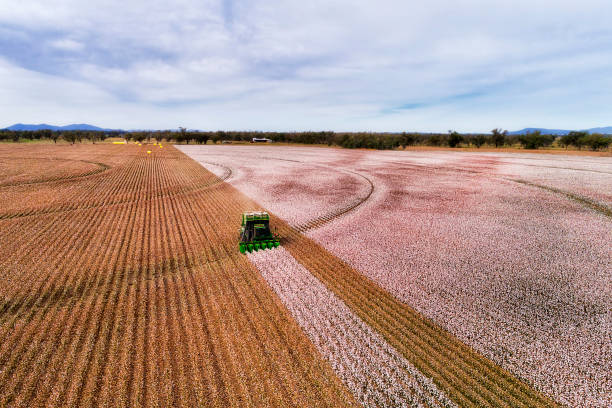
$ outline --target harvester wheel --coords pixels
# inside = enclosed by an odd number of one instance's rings
[[[254,248],[253,244],[249,243],[247,246],[248,252],[252,252]]]
[[[244,254],[246,251],[246,244],[242,243],[239,244],[239,249],[242,254]]]

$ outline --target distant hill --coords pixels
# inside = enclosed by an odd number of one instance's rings
[[[612,126],[607,126],[609,127],[601,127],[588,129],[588,132],[591,133],[600,133],[609,135],[612,134]]]
[[[18,123],[6,128],[8,130],[37,130],[48,129],[56,131],[69,130],[77,130],[100,131],[110,131],[113,129],[106,129],[91,125],[87,124],[72,124],[64,126],[58,126],[46,124],[24,124]]]
[[[538,128],[524,128],[524,129],[516,131],[509,132],[509,134],[514,135],[519,135],[528,133],[536,131],[540,131],[542,134],[559,135],[566,135],[573,130],[556,129]],[[612,134],[612,126],[607,127],[601,127],[595,128],[585,129],[581,130],[590,133],[597,133],[608,134],[608,135]]]

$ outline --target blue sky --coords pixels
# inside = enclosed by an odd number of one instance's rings
[[[555,1],[514,1],[436,0],[425,2],[397,1],[284,1],[244,0],[112,1],[51,0],[15,2],[0,0],[0,128],[15,123],[86,123],[115,128],[168,128],[270,130],[461,131],[488,131],[496,126],[513,130],[525,127],[580,128],[612,125],[612,4],[609,0]]]

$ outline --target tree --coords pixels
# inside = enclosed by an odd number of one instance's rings
[[[441,136],[438,134],[433,134],[428,136],[428,144],[432,146],[439,146],[441,145],[443,141]]]
[[[519,136],[519,141],[524,148],[529,149],[537,149],[546,146],[550,146],[554,140],[554,136],[550,135],[542,135],[540,131],[535,131]]]
[[[569,134],[563,136],[559,139],[559,143],[563,146],[567,148],[570,144],[577,147],[581,147],[578,141],[582,138],[588,135],[588,132],[584,131],[572,131],[568,133]]]
[[[463,140],[463,138],[458,132],[454,131],[449,131],[448,144],[451,148],[454,148],[458,146]]]
[[[146,136],[147,135],[143,132],[135,132],[133,136],[133,138],[136,142],[141,143],[145,140]],[[150,138],[149,136],[149,140],[150,142]]]
[[[72,132],[74,134],[75,140],[76,140],[80,143],[82,143],[83,135],[84,134],[83,132],[79,130],[76,130]]]
[[[206,132],[195,132],[194,134],[194,138],[197,144],[207,144],[207,142],[209,138],[209,134]]]
[[[42,138],[47,139],[51,139],[51,136],[53,132],[51,129],[42,129],[37,132],[41,139]]]
[[[414,145],[417,141],[417,137],[413,134],[409,134],[405,132],[403,132],[401,136],[400,147],[404,148],[407,146]]]
[[[335,139],[335,132],[331,131],[327,131],[329,132],[325,132],[325,143],[329,146],[330,146],[334,143]]]
[[[588,134],[579,138],[578,143],[582,146],[586,146],[590,147],[593,151],[601,149],[606,148],[612,144],[612,138],[596,133]]]
[[[492,135],[491,136],[491,142],[497,149],[505,144],[506,138],[508,132],[507,130],[503,130],[499,128],[496,128],[491,131]]]
[[[71,143],[71,144],[75,144],[77,137],[74,131],[68,131],[62,133],[62,138],[67,141]]]
[[[210,138],[214,144],[218,143],[220,141],[224,140],[226,136],[226,133],[223,131],[217,131],[213,133]]]
[[[98,139],[99,141],[101,138],[102,132],[95,131],[91,131],[87,133],[87,138],[91,140],[94,145]]]
[[[472,139],[472,143],[478,148],[479,148],[486,143],[487,138],[486,135],[482,134],[476,134]]]
[[[187,129],[183,127],[179,127],[180,139],[182,141],[186,142],[186,144],[189,144],[189,137],[187,134]]]

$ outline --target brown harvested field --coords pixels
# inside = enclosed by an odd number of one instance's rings
[[[15,170],[4,179],[24,181],[3,184],[0,189],[0,406],[332,406],[355,405],[353,398],[249,261],[236,250],[236,230],[240,212],[252,204],[230,186],[172,147],[157,148],[148,156],[144,147],[102,145],[90,146],[37,146],[1,145],[2,164]],[[39,174],[26,174],[31,158],[40,158]],[[56,172],[47,172],[47,160],[62,163]],[[84,161],[102,170],[93,173]]]

